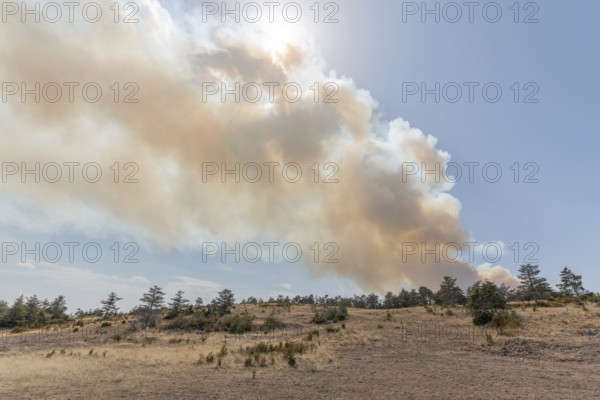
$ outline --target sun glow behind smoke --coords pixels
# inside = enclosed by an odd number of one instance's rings
[[[282,23],[263,24],[262,27],[264,40],[263,45],[266,50],[272,55],[274,61],[285,56],[290,46],[300,42],[302,38],[306,37],[305,29],[300,25],[287,24],[282,22]]]

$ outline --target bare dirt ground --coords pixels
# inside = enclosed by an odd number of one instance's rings
[[[244,311],[256,316],[256,324],[272,312],[287,325],[286,331],[278,330],[266,336],[258,332],[242,337],[213,333],[203,337],[193,332],[142,331],[116,342],[105,335],[101,337],[90,335],[85,342],[81,336],[40,339],[19,343],[18,335],[0,336],[0,399],[283,399],[490,399],[600,399],[600,307],[584,311],[573,306],[517,310],[524,318],[523,328],[501,334],[492,329],[474,328],[468,316],[458,307],[451,316],[438,307],[427,313],[423,307],[388,311],[349,309],[348,320],[332,325],[332,333],[309,322],[314,311],[308,306],[292,306],[290,310],[276,307],[236,306],[235,314]],[[304,352],[296,355],[296,365],[292,368],[281,352],[265,352],[252,359],[247,350],[260,342],[275,346],[286,342],[304,346]],[[219,366],[218,359],[207,361],[208,354],[216,355],[225,350]],[[90,322],[88,328],[96,328],[98,324]],[[111,330],[121,323],[115,320]],[[318,328],[319,334],[308,334]]]

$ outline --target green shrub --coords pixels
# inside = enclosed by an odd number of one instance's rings
[[[293,368],[294,367],[296,366],[296,359],[294,353],[290,352],[286,354],[287,361],[289,366]]]
[[[163,327],[163,329],[170,330],[176,329],[187,330],[205,330],[211,327],[211,323],[216,319],[208,317],[200,313],[189,315],[180,315],[168,321]]]
[[[473,316],[472,320],[473,324],[478,326],[487,324],[488,323],[492,320],[493,316],[491,314],[481,312],[483,313],[477,313]]]
[[[230,333],[241,334],[248,331],[252,330],[252,326],[253,326],[252,322],[253,318],[249,316],[241,316],[237,315],[233,317],[226,316],[221,319],[222,323],[223,321],[224,326]]]
[[[483,325],[491,321],[498,310],[506,308],[506,300],[502,291],[493,283],[489,281],[482,282],[478,282],[469,288],[466,306],[473,318],[473,323],[476,325]]]
[[[206,357],[206,359],[205,359],[207,363],[210,363],[214,362],[215,357],[213,353],[211,351]]]
[[[263,323],[261,328],[263,332],[269,332],[274,330],[274,329],[283,327],[284,325],[280,320],[275,317],[273,313],[267,317]]]
[[[505,334],[505,329],[517,329],[522,327],[522,317],[513,310],[510,313],[506,312],[500,312],[494,315],[491,321],[491,325],[501,334]]]
[[[335,322],[341,321],[346,319],[348,314],[346,306],[342,305],[338,306],[334,306],[326,308],[320,312],[316,312],[312,322],[319,324],[324,323],[328,321]]]

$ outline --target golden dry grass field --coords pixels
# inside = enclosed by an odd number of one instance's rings
[[[127,336],[122,333],[130,322],[112,321],[112,325],[101,329],[105,335],[94,334],[100,323],[89,320],[80,331],[70,336],[50,332],[42,337],[30,335],[25,343],[21,334],[3,334],[0,338],[0,399],[362,399],[600,399],[600,308],[592,305],[588,312],[573,306],[516,309],[524,317],[523,327],[500,334],[495,330],[475,328],[462,308],[454,308],[450,314],[437,306],[429,313],[422,307],[392,310],[350,309],[346,321],[328,325],[315,325],[310,322],[314,312],[310,306],[293,306],[289,309],[272,306],[265,307],[238,305],[233,312],[255,315],[255,325],[271,313],[287,325],[285,330],[279,329],[267,335],[257,332],[241,336],[220,333],[202,334],[194,332],[154,330],[139,331]],[[295,365],[291,367],[287,349],[295,350]],[[110,338],[120,329],[121,341]],[[87,330],[87,340],[81,334]]]

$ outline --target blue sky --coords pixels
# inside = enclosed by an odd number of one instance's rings
[[[494,262],[515,274],[519,265],[536,258],[544,276],[554,285],[564,265],[583,275],[585,288],[600,291],[600,275],[591,255],[598,239],[597,186],[594,179],[597,144],[596,112],[598,108],[600,57],[596,51],[600,38],[600,30],[592,20],[600,10],[597,2],[519,2],[519,22],[515,24],[513,2],[498,2],[503,13],[497,24],[486,21],[480,11],[487,2],[475,9],[474,22],[469,22],[466,7],[459,22],[436,21],[430,14],[423,23],[420,13],[402,16],[417,2],[343,0],[339,2],[338,23],[325,24],[303,19],[304,36],[315,40],[312,50],[324,64],[322,73],[369,92],[377,105],[373,110],[382,126],[380,135],[387,136],[385,125],[399,117],[437,140],[436,148],[447,152],[462,167],[463,177],[447,192],[461,203],[459,221],[469,238],[480,243],[503,243],[503,258]],[[71,309],[99,307],[99,301],[112,289],[124,297],[123,308],[132,307],[151,284],[166,287],[169,296],[183,288],[190,299],[200,296],[209,301],[223,286],[232,289],[238,298],[254,295],[260,297],[313,293],[350,295],[365,292],[370,268],[376,276],[378,258],[363,272],[354,274],[297,262],[221,262],[216,256],[203,261],[197,239],[211,236],[214,241],[286,240],[269,231],[270,221],[252,231],[244,218],[257,210],[273,209],[276,220],[279,203],[266,197],[259,208],[224,209],[222,219],[228,227],[213,233],[214,215],[193,212],[172,223],[183,225],[193,222],[193,234],[183,241],[168,244],[134,205],[155,202],[154,216],[180,214],[156,207],[153,186],[160,187],[163,181],[143,179],[132,194],[117,184],[100,204],[86,197],[85,191],[75,190],[63,198],[56,186],[0,186],[0,232],[3,242],[31,243],[95,242],[103,249],[105,257],[95,264],[77,256],[73,262],[37,263],[28,258],[24,264],[13,255],[0,264],[0,299],[12,300],[21,294],[51,297],[64,293]],[[11,129],[29,120],[29,114],[19,113],[9,104],[0,104],[4,146],[3,161],[36,161],[36,153],[45,155],[40,161],[63,160],[76,153],[82,163],[94,160],[94,146],[100,154],[111,142],[77,137],[73,151],[53,156],[51,150],[61,148],[51,125],[29,147],[19,142]],[[278,232],[293,232],[298,219],[318,227],[309,231],[307,243],[345,240],[317,230],[322,217],[335,213],[336,207],[316,218],[312,207],[329,207],[328,201],[307,205],[299,201],[312,198],[298,195],[297,215],[289,216],[290,226],[278,222]],[[182,28],[197,9],[190,11],[183,2],[165,2],[161,5],[170,11],[174,27]],[[498,182],[487,182],[478,166],[472,183],[467,178],[469,162],[501,167],[502,177]],[[408,89],[436,86],[449,89],[436,103],[434,95],[409,94]],[[158,45],[152,50],[163,59],[180,57],[179,48]],[[502,97],[496,102],[486,101],[481,90],[485,85],[502,88]],[[116,155],[136,141],[119,131],[105,134],[120,142]],[[180,197],[173,209],[197,210],[191,203],[203,197]],[[133,263],[122,262],[131,241],[140,247]],[[13,78],[6,54],[1,53],[5,81]],[[171,186],[172,192],[193,193],[192,183]],[[152,177],[144,167],[145,153],[139,152],[140,177]],[[443,97],[453,97],[456,85],[463,89],[461,99],[453,103]],[[118,262],[113,262],[111,244],[119,243]],[[475,267],[489,261],[478,255],[470,264]],[[312,2],[299,2],[308,17]],[[181,162],[170,173],[176,174],[190,164]],[[143,2],[142,13],[151,11],[153,2]],[[475,87],[473,102],[468,100],[468,85]],[[302,131],[302,124],[290,120],[294,130]],[[167,37],[169,29],[151,27]],[[226,230],[237,224],[245,228],[239,231]],[[516,261],[511,245],[520,248]],[[43,153],[45,139],[50,143],[48,153]],[[284,36],[287,29],[268,32]],[[228,147],[236,149],[242,144],[229,142]],[[103,172],[110,174],[109,163],[103,165]],[[524,23],[528,15],[539,22]],[[205,33],[204,26],[188,27]],[[515,162],[520,173],[515,184]],[[237,65],[238,69],[251,68],[251,64]],[[419,272],[411,276],[417,286]],[[158,225],[158,232],[172,227]],[[207,38],[197,33],[198,42]],[[431,10],[436,2],[426,2]],[[518,101],[513,97],[518,86]],[[360,92],[351,92],[360,100]]]
[[[465,14],[463,23],[435,23],[430,15],[427,23],[422,23],[419,16],[407,16],[407,23],[399,23],[403,3],[378,1],[366,7],[355,1],[344,2],[344,16],[338,25],[318,30],[320,45],[330,65],[353,77],[359,86],[368,88],[381,104],[384,115],[389,118],[400,115],[414,125],[439,138],[439,147],[448,151],[456,162],[499,162],[507,176],[513,172],[507,168],[515,163],[536,162],[539,166],[539,183],[514,184],[509,177],[497,183],[487,183],[480,177],[474,184],[461,180],[451,192],[462,202],[462,224],[481,240],[500,240],[506,243],[539,243],[539,265],[550,281],[556,282],[558,272],[566,265],[584,275],[587,287],[597,291],[600,275],[590,254],[598,239],[598,213],[594,211],[598,193],[593,176],[596,170],[597,135],[595,112],[598,107],[599,80],[594,78],[600,68],[600,58],[595,49],[600,41],[600,32],[592,20],[600,6],[592,1],[565,2],[553,1],[539,2],[538,23],[516,25],[512,19],[514,15],[508,8],[514,2],[501,2],[505,17],[495,24],[488,23],[475,13],[475,23],[469,23]],[[427,82],[431,88],[435,82],[469,82],[499,82],[506,91],[502,100],[492,105],[480,99],[471,104],[466,99],[455,104],[445,102],[435,103],[432,96],[423,104],[417,95],[402,103],[400,93],[403,82]],[[534,82],[539,85],[538,104],[515,104],[508,89],[513,82]],[[506,263],[507,267],[516,272],[516,263]],[[432,10],[435,2],[426,2]]]

